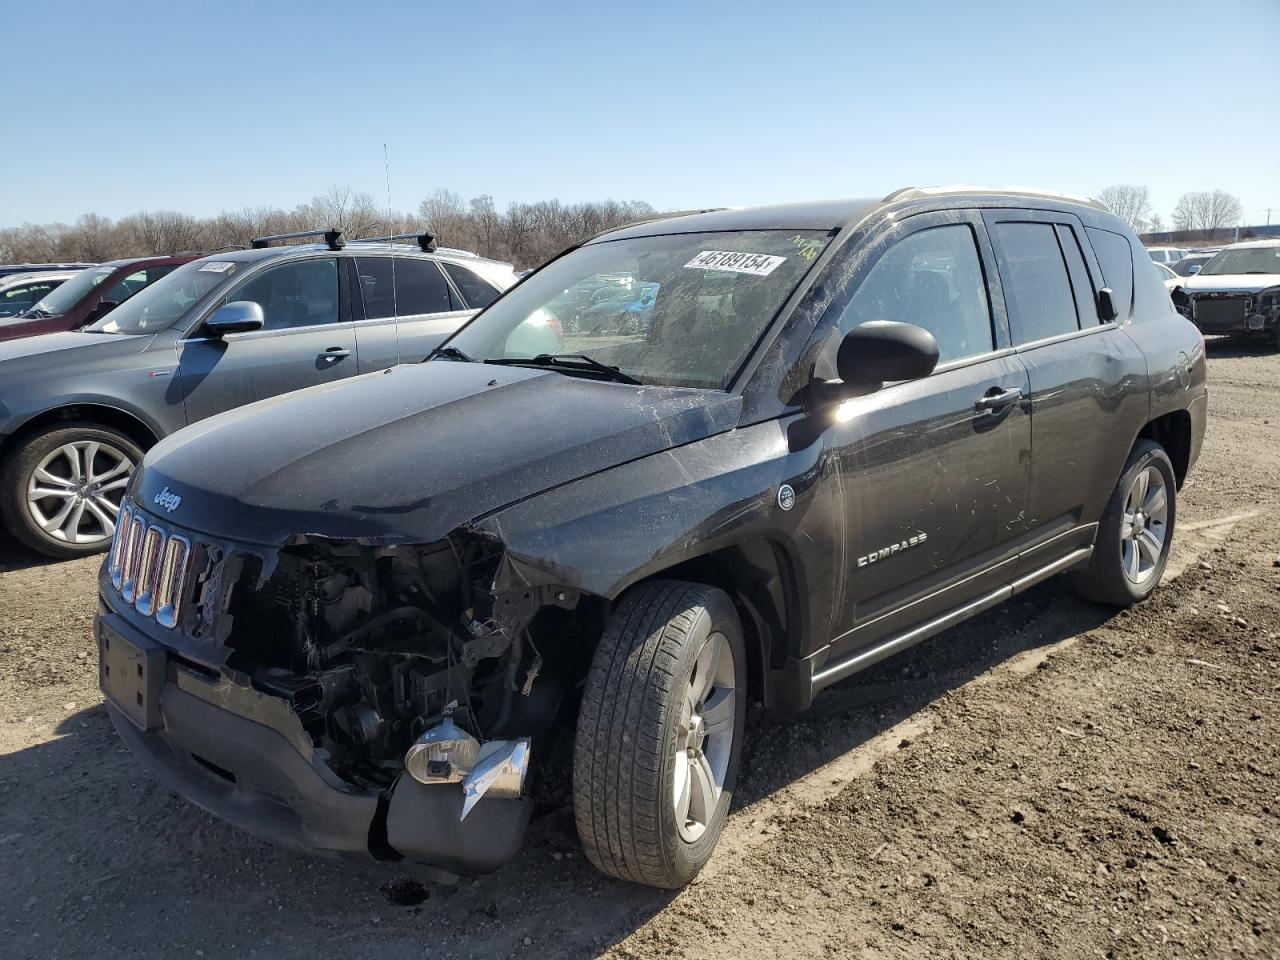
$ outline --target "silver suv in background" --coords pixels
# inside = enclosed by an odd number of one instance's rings
[[[468,318],[517,281],[511,265],[452,250],[437,250],[429,233],[414,237],[416,244],[396,243],[405,236],[344,244],[339,231],[259,238],[252,249],[221,253],[187,263],[135,295],[98,322],[80,330],[0,343],[0,517],[10,533],[31,547],[54,557],[73,557],[101,550],[110,542],[124,489],[143,452],[166,435],[213,414],[292,391],[423,359]],[[324,234],[324,243],[271,247],[272,241]]]

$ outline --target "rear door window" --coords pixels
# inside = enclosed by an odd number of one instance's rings
[[[365,319],[379,319],[395,317],[395,295],[393,285],[393,276],[392,259],[387,257],[361,257],[355,259],[364,309]]]
[[[1097,322],[1096,292],[1074,229],[1068,225],[1058,224],[1056,228],[1060,246],[1067,266],[1081,328]]]
[[[1080,326],[1075,297],[1055,225],[1044,222],[997,222],[993,231],[1014,343],[1020,345],[1076,331]]]
[[[460,291],[468,307],[475,309],[481,309],[488,306],[500,293],[473,272],[458,264],[442,261],[441,265]]]
[[[972,229],[967,225],[949,225],[923,229],[897,242],[879,260],[855,292],[836,324],[843,334],[864,323],[876,320],[891,320],[915,324],[929,330],[938,342],[940,363],[991,352],[994,344],[987,288]]]
[[[1113,293],[1113,301],[1119,313],[1118,319],[1122,321],[1130,315],[1133,296],[1133,263],[1131,247],[1127,238],[1122,235],[1098,228],[1086,227],[1086,234],[1093,248],[1101,270],[1103,282]]]
[[[402,258],[394,261],[397,315],[401,317],[451,311],[452,307],[449,288],[444,276],[433,261],[424,259]]]

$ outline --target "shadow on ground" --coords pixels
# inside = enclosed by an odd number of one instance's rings
[[[40,566],[50,565],[60,562],[30,550],[11,537],[4,529],[0,526],[0,573],[7,571],[24,569]]]
[[[10,956],[173,955],[302,957],[339,956],[502,956],[533,947],[556,956],[589,956],[623,939],[677,896],[608,880],[592,870],[578,846],[564,778],[542,803],[519,859],[493,875],[449,885],[431,883],[409,866],[313,859],[278,849],[235,831],[160,786],[123,749],[100,706],[68,715],[50,741],[0,758],[0,849],[8,895],[0,900],[0,931]],[[1058,642],[1103,623],[1110,612],[1074,600],[1059,578],[881,664],[823,694],[812,711],[794,718],[752,717],[735,809],[742,811],[920,710],[934,699],[1024,650]]]

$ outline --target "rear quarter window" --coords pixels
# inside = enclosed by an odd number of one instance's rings
[[[1099,228],[1086,227],[1086,233],[1098,260],[1103,276],[1104,284],[1114,292],[1113,300],[1120,313],[1120,321],[1126,319],[1132,312],[1134,287],[1133,252],[1127,238],[1122,235]]]
[[[440,264],[458,288],[469,307],[475,309],[481,309],[488,306],[500,293],[470,270],[460,265],[441,260]]]

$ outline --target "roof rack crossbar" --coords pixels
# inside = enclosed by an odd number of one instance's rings
[[[330,250],[340,250],[344,245],[341,229],[322,230],[302,231],[291,233],[264,236],[253,238],[251,244],[253,249],[262,249],[277,241],[299,239],[314,237],[321,237]]]
[[[407,240],[412,240],[425,252],[431,252],[436,250],[436,238],[432,233],[424,231],[420,233],[407,233],[366,238],[361,238],[351,241],[355,243],[392,242]]]

